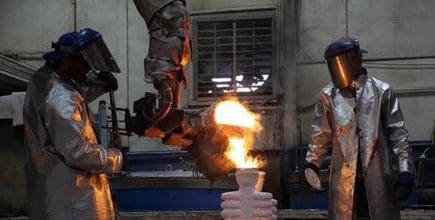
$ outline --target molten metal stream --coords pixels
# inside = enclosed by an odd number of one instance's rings
[[[215,109],[215,121],[217,124],[224,125],[225,132],[228,139],[228,147],[225,154],[236,166],[236,179],[239,186],[239,191],[223,193],[221,198],[225,201],[221,204],[223,210],[220,215],[225,219],[239,219],[243,220],[254,219],[276,219],[276,202],[270,193],[261,192],[265,173],[257,170],[262,165],[262,161],[249,155],[249,151],[252,147],[256,133],[260,132],[262,128],[259,122],[260,117],[246,108],[236,99],[219,102]]]
[[[259,115],[252,112],[240,103],[237,99],[235,98],[218,103],[215,109],[215,122],[219,125],[223,125],[225,132],[228,137],[228,147],[225,155],[235,164],[237,168],[258,168],[262,165],[262,161],[249,155],[249,151],[252,147],[255,134],[261,131],[262,127],[259,122],[260,118]]]

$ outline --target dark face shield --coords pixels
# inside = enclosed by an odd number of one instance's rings
[[[119,73],[121,71],[120,70],[117,64],[106,45],[102,38],[99,38],[90,44],[86,46],[87,47],[83,49],[82,48],[81,53],[86,60],[89,64],[92,70],[96,71],[105,72]]]
[[[331,78],[335,86],[339,88],[345,88],[349,86],[352,82],[352,81],[356,79],[359,74],[361,70],[361,62],[358,62],[357,57],[354,56],[351,51],[337,56],[326,59]]]

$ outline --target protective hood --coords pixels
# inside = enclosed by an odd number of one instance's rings
[[[100,33],[92,29],[88,28],[84,28],[77,32],[70,32],[65,34],[61,36],[57,42],[53,42],[52,46],[55,50],[48,53],[44,54],[43,58],[49,62],[54,62],[59,60],[65,57],[66,55],[81,56],[85,59],[90,67],[93,71],[104,72],[108,72],[119,73],[120,70],[115,60],[111,54],[102,37]]]
[[[345,88],[350,86],[352,82],[357,78],[361,71],[361,53],[365,53],[365,50],[360,50],[358,41],[354,39],[346,37],[334,42],[327,47],[324,55],[330,74],[332,81],[337,88]]]
[[[105,72],[119,73],[121,71],[120,70],[117,64],[106,45],[103,39],[99,38],[93,42],[88,45],[88,46],[81,50],[81,53],[92,69],[96,71]]]
[[[90,28],[86,28],[79,31],[79,35],[77,40],[73,46],[73,51],[79,51],[88,63],[92,70],[96,71],[107,72],[119,73],[120,70],[117,64],[106,45],[100,33]]]

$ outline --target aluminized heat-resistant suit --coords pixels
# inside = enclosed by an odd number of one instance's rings
[[[58,75],[50,67],[44,66],[36,72],[29,83],[24,106],[24,122],[26,145],[26,166],[28,187],[27,191],[29,199],[29,215],[31,219],[114,219],[115,217],[108,181],[107,174],[119,172],[122,165],[122,153],[117,149],[100,146],[92,115],[87,106],[86,97],[72,81],[63,79]]]
[[[315,107],[315,115],[313,123],[312,144],[310,144],[306,158],[306,161],[319,167],[328,148],[332,147],[332,154],[330,176],[329,219],[352,219],[354,215],[354,190],[357,171],[357,162],[359,157],[368,203],[369,214],[371,219],[399,219],[400,213],[394,197],[394,188],[399,171],[414,173],[414,167],[411,156],[411,149],[407,142],[408,132],[404,127],[404,121],[398,100],[393,89],[388,84],[364,73],[358,76],[355,82],[355,95],[351,94],[349,89],[340,89],[331,84],[327,86],[320,92]]]

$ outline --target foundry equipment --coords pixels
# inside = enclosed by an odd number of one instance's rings
[[[223,209],[220,215],[225,219],[242,219],[240,220],[249,219],[277,219],[277,207],[276,209],[277,201],[273,198],[272,193],[262,192],[264,177],[265,173],[255,168],[238,168],[236,171],[236,179],[239,186],[239,190],[230,192],[223,193],[221,197],[223,201],[221,205]]]
[[[229,163],[224,153],[228,144],[228,140],[224,136],[223,130],[214,125],[210,112],[202,115],[194,113],[188,113],[179,108],[181,86],[187,87],[185,69],[191,58],[191,43],[190,30],[191,22],[186,7],[185,1],[175,0],[134,0],[135,6],[147,25],[150,37],[148,54],[144,60],[145,79],[153,83],[159,94],[146,93],[144,97],[134,101],[133,114],[130,118],[130,112],[125,109],[126,135],[133,133],[142,136],[162,139],[163,144],[174,145],[189,152],[197,167],[211,182],[235,169],[234,164]],[[112,113],[116,118],[116,112],[112,109],[118,109],[111,104]],[[112,136],[116,138],[118,133],[115,129]],[[116,123],[112,128],[117,129]]]
[[[276,215],[277,211],[276,207],[277,203],[273,198],[272,193],[261,192],[263,187],[265,172],[257,170],[265,164],[261,158],[251,156],[249,152],[253,144],[255,135],[263,129],[259,121],[261,117],[257,114],[251,112],[236,99],[232,98],[218,103],[214,109],[214,118],[218,127],[222,127],[225,133],[225,137],[228,141],[228,147],[225,153],[230,162],[236,166],[236,180],[239,186],[238,191],[229,192],[223,193],[221,197],[223,201],[221,205],[223,209],[221,216],[225,219],[276,219]]]

